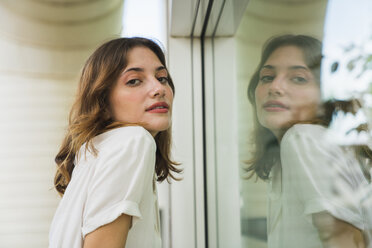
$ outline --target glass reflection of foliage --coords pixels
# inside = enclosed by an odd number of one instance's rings
[[[358,79],[368,71],[372,69],[372,52],[368,51],[367,46],[368,46],[368,42],[372,43],[372,35],[369,40],[365,43],[362,45],[351,44],[348,46],[344,48],[344,55],[347,56],[351,54],[349,61],[347,61],[346,66],[346,67],[348,71],[356,74],[356,78]],[[331,71],[332,73],[336,73],[340,66],[340,62],[339,61],[335,61],[331,66]],[[369,83],[368,92],[372,94],[372,77]]]
[[[344,135],[348,135],[355,130],[358,134],[365,131],[370,137],[366,144],[360,144],[354,145],[355,151],[360,158],[371,159],[372,156],[370,147],[372,118],[372,77],[368,77],[365,89],[361,92],[350,92],[350,98],[343,100],[330,99],[324,103],[324,111],[333,112],[333,117],[339,113],[345,114],[349,113],[354,116],[361,110],[365,114],[366,119],[364,123],[357,123],[352,129],[346,130]],[[330,67],[330,72],[334,74],[340,71],[340,67],[344,66],[349,73],[354,76],[356,84],[358,80],[367,73],[372,71],[372,35],[365,42],[359,45],[353,43],[343,48],[343,57],[348,58],[346,62],[334,61]],[[361,168],[365,177],[371,183],[371,175],[369,171],[371,169],[371,165],[369,162],[369,166]],[[330,122],[335,121],[331,119]]]
[[[353,84],[363,84],[363,90],[354,89],[356,90],[353,92],[348,92],[349,98],[344,100],[328,99],[325,105],[326,105],[332,102],[338,102],[334,113],[341,112],[345,114],[350,113],[354,116],[361,110],[366,118],[365,122],[361,123],[357,121],[353,128],[347,131],[344,135],[348,135],[353,131],[370,133],[371,136],[370,129],[367,127],[372,125],[372,77],[364,77],[362,80],[362,76],[372,72],[372,35],[362,43],[358,44],[354,42],[344,47],[343,52],[340,59],[333,62],[330,67],[330,72],[333,74],[342,73],[341,70],[346,68],[346,72],[354,79]]]

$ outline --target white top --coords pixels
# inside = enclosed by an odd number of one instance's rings
[[[98,152],[97,157],[87,150],[85,155],[85,145],[83,145],[75,162],[72,178],[59,205],[52,222],[49,237],[49,248],[79,248],[83,246],[83,241],[86,235],[100,227],[113,221],[123,213],[132,216],[132,225],[128,234],[125,248],[161,248],[161,243],[156,186],[155,181],[155,160],[156,144],[150,133],[140,126],[129,126],[111,130],[95,137],[93,143]]]
[[[343,220],[362,230],[369,245],[367,247],[372,247],[371,241],[372,233],[371,225],[372,221],[372,206],[371,201],[362,203],[367,191],[372,192],[371,186],[363,174],[360,165],[351,149],[334,144],[326,135],[327,129],[318,125],[306,124],[298,124],[289,129],[285,134],[281,142],[281,166],[274,166],[270,174],[269,186],[268,223],[268,248],[287,248],[296,247],[309,248],[322,247],[316,228],[312,224],[311,214],[327,211],[336,218]]]

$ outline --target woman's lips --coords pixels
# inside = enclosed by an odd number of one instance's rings
[[[279,101],[269,101],[263,104],[263,109],[269,112],[279,112],[288,110],[289,108],[285,105]]]
[[[148,108],[146,110],[147,112],[154,113],[168,113],[169,109],[169,105],[167,103],[163,102],[158,102],[152,105]]]

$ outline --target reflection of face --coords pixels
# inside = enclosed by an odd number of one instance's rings
[[[114,119],[127,124],[134,123],[140,124],[154,136],[160,131],[163,131],[169,128],[171,121],[171,114],[173,98],[173,92],[168,82],[168,73],[166,69],[155,54],[149,49],[145,47],[136,47],[129,51],[127,58],[128,64],[119,77],[110,94],[109,100]]]
[[[261,69],[259,76],[259,82],[255,90],[256,106],[257,116],[260,124],[272,131],[277,138],[280,138],[289,127],[295,123],[303,121],[310,120],[315,117],[320,101],[320,90],[319,86],[310,70],[307,66],[304,60],[304,55],[301,49],[295,46],[284,46],[276,49],[269,57]]]

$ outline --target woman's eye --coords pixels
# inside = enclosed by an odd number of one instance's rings
[[[170,80],[166,77],[160,77],[159,76],[158,81],[163,84],[167,84],[169,81]]]
[[[128,81],[127,80],[126,85],[131,86],[135,86],[141,83],[142,82],[138,79],[133,79]]]
[[[302,84],[307,82],[307,79],[303,77],[298,77],[300,76],[296,77],[293,77],[292,80],[293,82],[298,84]]]
[[[261,76],[260,81],[264,83],[271,82],[275,79],[274,78],[273,76]]]

